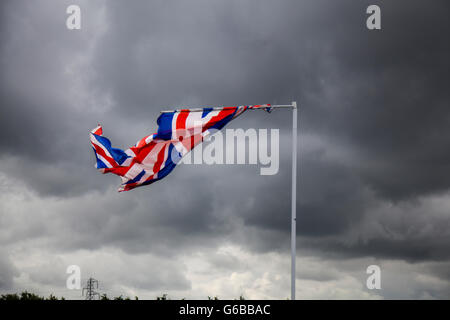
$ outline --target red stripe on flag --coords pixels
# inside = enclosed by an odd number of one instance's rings
[[[156,173],[160,171],[160,168],[162,164],[165,159],[165,153],[168,146],[168,144],[165,144],[161,149],[159,153],[158,152],[157,160],[153,168],[153,172]]]
[[[102,136],[101,135],[103,134],[102,129],[102,127],[100,126],[98,127],[91,132],[94,134]]]
[[[182,112],[181,112],[178,114],[176,122],[175,135],[178,139],[181,137],[180,141],[182,141],[183,137],[183,133],[185,132],[186,124],[186,120],[189,114],[190,114],[188,109],[183,109]]]
[[[212,117],[208,123],[203,126],[202,132],[204,132],[206,130],[207,130],[218,122],[222,120],[228,116],[233,114],[237,108],[238,107],[227,107],[223,109],[217,115],[213,117]]]
[[[151,151],[156,145],[156,143],[152,141],[150,143],[141,148],[137,148],[136,152],[134,149],[136,156],[135,158],[138,163],[141,163],[145,158]]]
[[[92,143],[92,144],[95,149],[96,153],[100,154],[106,160],[107,160],[112,167],[115,167],[117,164],[115,160],[107,155],[106,154],[104,150],[99,146],[96,144]]]
[[[146,139],[152,135],[149,135],[145,137],[140,140],[136,145],[137,148],[140,148],[146,145],[147,144]]]
[[[176,123],[176,129],[185,129],[186,127],[186,120],[189,114],[188,109],[183,109],[181,113],[178,115]]]
[[[195,135],[192,135],[190,138],[190,150],[192,150],[194,148],[195,144]]]
[[[125,176],[125,175],[130,168],[130,166],[126,167],[122,167],[110,168],[106,168],[104,169],[104,173],[112,173],[121,176]]]

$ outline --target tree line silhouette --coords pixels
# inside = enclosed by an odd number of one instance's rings
[[[29,300],[67,300],[63,297],[59,298],[52,294],[47,297],[41,296],[34,293],[31,293],[27,291],[24,291],[19,294],[17,293],[8,294],[4,294],[0,295],[0,301],[6,301]],[[125,297],[121,295],[114,297],[108,297],[106,293],[101,295],[99,300],[132,300],[130,297]],[[167,294],[163,294],[161,296],[157,296],[155,300],[170,300]],[[208,300],[219,300],[218,296],[212,297],[208,296]],[[238,300],[245,300],[244,296],[241,295]],[[136,295],[133,300],[139,300],[139,299]],[[180,300],[186,300],[184,298]]]

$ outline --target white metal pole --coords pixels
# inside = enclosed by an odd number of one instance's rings
[[[204,108],[187,108],[189,109],[171,110],[164,110],[159,112],[162,113],[170,113],[183,110],[186,110],[190,112],[203,112],[204,110]],[[276,109],[280,108],[293,108],[293,105],[270,105],[270,108]],[[235,108],[236,107],[213,107],[212,110],[219,110]],[[264,108],[259,108],[261,109],[249,109],[252,110],[264,110]]]
[[[296,265],[296,184],[297,162],[297,104],[294,100],[291,105],[272,105],[269,107],[276,108],[292,108],[293,112],[292,144],[292,183],[291,206],[291,299],[295,301],[295,295]],[[190,112],[202,112],[204,108],[192,108],[187,110]],[[234,107],[214,107],[213,110],[220,110]],[[170,113],[178,110],[165,110],[160,113]],[[262,109],[256,109],[259,110],[264,110]]]
[[[292,101],[293,113],[292,141],[292,183],[291,206],[291,300],[295,300],[296,286],[296,184],[297,162],[297,105],[296,101]]]

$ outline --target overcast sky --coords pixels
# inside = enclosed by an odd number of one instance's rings
[[[260,176],[257,165],[181,165],[162,181],[128,192],[118,193],[119,177],[97,173],[88,133],[100,122],[114,146],[126,148],[156,130],[156,117],[165,108],[299,102],[299,160],[297,204],[297,298],[304,299],[450,298],[450,204],[449,11],[448,1],[337,1],[327,0],[255,1],[242,0],[224,1],[52,1],[1,1],[0,15],[0,293],[28,290],[44,295],[53,294],[82,300],[81,291],[66,289],[67,265],[80,265],[83,281],[91,276],[99,280],[101,293],[153,299],[166,292],[172,298],[236,297],[285,299],[290,296],[290,172],[291,114],[286,110],[246,113],[231,123],[228,128],[280,128],[280,172],[273,176]],[[371,31],[366,28],[366,7],[372,3],[381,6],[382,30]],[[66,29],[66,7],[72,3],[81,6],[81,30]],[[374,263],[381,267],[381,290],[366,289],[366,267]]]

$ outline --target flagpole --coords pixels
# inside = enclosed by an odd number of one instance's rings
[[[297,162],[297,104],[295,100],[289,105],[270,105],[270,108],[291,108],[293,112],[292,142],[292,163],[291,208],[291,300],[295,300],[296,282],[295,283],[296,277],[296,184]],[[190,109],[172,110],[166,110],[160,112],[162,113],[171,113],[184,110],[191,112],[203,112],[205,108],[188,108]],[[226,107],[214,107],[210,109],[215,110],[223,110],[229,108],[236,108],[234,107]],[[262,108],[260,109],[249,109],[252,110],[265,110]]]
[[[293,118],[292,137],[292,176],[291,213],[291,300],[295,300],[296,286],[296,184],[297,162],[297,104],[295,100],[292,103]]]
[[[159,112],[162,113],[171,113],[184,110],[190,112],[203,112],[204,110],[204,108],[187,108],[186,109],[168,110],[164,110]],[[273,109],[274,109],[281,108],[279,109],[286,108],[293,108],[293,105],[270,105],[269,107]],[[231,107],[227,107],[223,106],[225,107],[214,107],[210,109],[215,110],[233,109],[236,108],[235,106]],[[252,110],[264,110],[264,108],[260,108],[262,109],[249,109]]]

